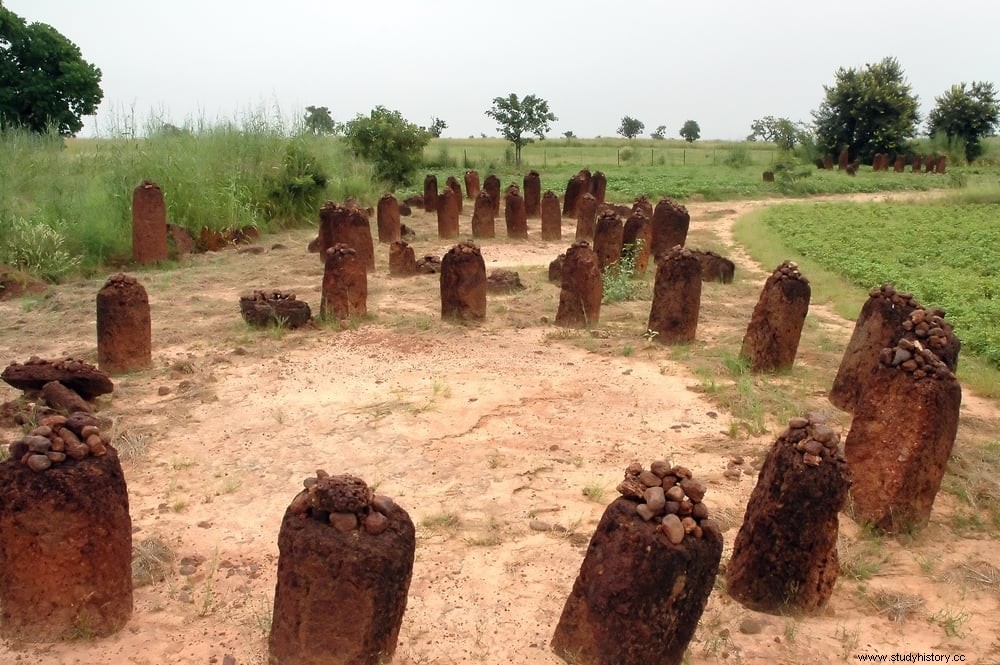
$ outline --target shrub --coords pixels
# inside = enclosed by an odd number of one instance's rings
[[[606,303],[635,300],[639,292],[640,284],[634,280],[636,255],[641,247],[642,240],[638,240],[633,244],[624,245],[620,261],[607,267],[603,274],[603,302]]]
[[[431,138],[426,130],[408,121],[397,111],[388,109],[381,105],[373,109],[368,116],[359,115],[347,123],[345,132],[348,145],[354,154],[373,163],[377,177],[395,185],[409,184],[422,161],[423,150]]]
[[[64,247],[65,240],[61,228],[66,224],[61,220],[55,225],[50,225],[36,219],[25,219],[21,217],[13,217],[8,220],[0,218],[0,263],[6,263],[25,272],[39,275],[51,281],[56,281],[79,265],[80,257],[71,257]]]
[[[267,176],[265,184],[267,196],[264,206],[265,214],[269,220],[281,220],[294,221],[313,218],[321,202],[327,183],[327,177],[323,172],[315,156],[309,152],[301,140],[293,140],[288,144],[282,163],[282,170],[276,175]]]

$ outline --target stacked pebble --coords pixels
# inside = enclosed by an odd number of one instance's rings
[[[896,346],[882,349],[879,355],[879,362],[881,366],[896,367],[912,375],[915,380],[925,379],[954,380],[956,376],[948,367],[932,350],[925,348],[921,342],[904,338],[899,340]]]
[[[912,309],[907,320],[903,321],[901,325],[905,332],[903,337],[911,341],[920,340],[923,345],[938,353],[946,349],[952,349],[957,347],[957,341],[954,334],[954,326],[945,320],[945,312],[938,308],[927,309],[910,293],[897,291],[892,284],[885,284],[880,287],[869,292],[870,297],[880,297],[888,299],[896,306],[901,308]]]
[[[768,281],[779,281],[787,279],[795,279],[800,280],[807,284],[809,283],[808,279],[803,276],[799,270],[796,262],[786,260],[777,267]]]
[[[19,460],[34,471],[41,472],[68,459],[80,460],[90,456],[99,457],[105,455],[110,444],[110,437],[99,429],[97,419],[92,415],[81,412],[75,412],[68,417],[61,415],[49,415],[40,419],[37,424],[27,435],[9,444],[11,458]]]
[[[804,417],[796,417],[789,420],[788,427],[779,437],[795,444],[796,450],[803,453],[803,461],[806,466],[817,467],[825,461],[844,461],[845,448],[839,433],[828,425],[823,417],[814,414],[810,414]]]
[[[636,513],[646,522],[654,522],[672,544],[679,545],[689,533],[695,538],[701,538],[705,529],[719,530],[718,525],[709,516],[707,505],[703,501],[706,489],[702,483],[694,479],[690,470],[682,466],[672,466],[666,461],[658,460],[651,463],[649,470],[645,470],[640,463],[633,463],[627,468],[625,478],[616,489],[625,497],[637,500]]]
[[[317,470],[315,477],[306,478],[303,482],[305,489],[295,497],[288,508],[293,514],[328,523],[341,533],[351,532],[360,527],[368,534],[377,535],[385,531],[389,525],[388,516],[395,506],[393,500],[387,496],[374,494],[363,480],[351,475],[331,476],[323,470]]]

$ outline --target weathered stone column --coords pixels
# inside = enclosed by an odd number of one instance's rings
[[[320,224],[318,248],[322,262],[326,263],[326,250],[340,242],[354,248],[368,271],[374,271],[375,267],[374,245],[367,211],[355,206],[340,206],[329,200],[320,208]]]
[[[132,249],[133,259],[136,263],[145,264],[166,260],[168,256],[168,245],[166,211],[164,196],[159,186],[151,180],[146,180],[134,189],[132,203]]]
[[[619,269],[619,262],[621,258],[623,234],[623,225],[621,219],[612,211],[601,215],[596,224],[594,239],[594,250],[598,257],[599,267],[602,272],[610,269],[617,273]]]
[[[391,243],[400,240],[400,232],[401,228],[399,203],[395,196],[390,193],[386,193],[379,200],[377,206],[377,228],[378,238],[380,243]]]
[[[735,264],[731,261],[712,251],[692,250],[693,255],[697,258],[701,266],[702,282],[709,282],[713,281],[728,284],[734,280]]]
[[[52,415],[41,418],[29,434],[10,444],[11,457],[0,464],[0,634],[7,639],[31,642],[70,640],[82,633],[104,637],[118,631],[129,621],[133,608],[131,557],[132,534],[127,487],[117,453],[90,414],[76,413],[70,416]]]
[[[640,209],[635,209],[626,221],[623,228],[622,243],[622,256],[628,255],[634,257],[635,278],[641,278],[647,270],[650,253],[651,241],[651,227],[650,218]]]
[[[439,196],[437,179],[435,174],[427,174],[424,179],[423,192],[423,201],[425,213],[436,212]]]
[[[463,212],[463,195],[461,185],[455,176],[448,176],[446,180],[446,186],[454,192],[455,196],[456,205],[459,215]]]
[[[100,369],[112,375],[147,369],[151,366],[151,317],[147,291],[134,277],[118,273],[109,278],[96,296],[96,315],[98,358],[98,365]]]
[[[320,314],[321,318],[338,320],[364,316],[367,312],[367,273],[355,249],[345,244],[337,244],[326,250],[326,261],[322,286],[322,297]]]
[[[833,170],[833,154],[827,153],[823,159],[823,168],[826,170]]]
[[[541,212],[541,236],[543,241],[561,240],[561,217],[560,204],[557,195],[551,190],[547,190],[543,196],[540,204]]]
[[[754,310],[742,343],[740,357],[747,360],[752,371],[758,372],[788,369],[793,365],[809,305],[811,292],[808,280],[802,276],[795,262],[785,261],[775,269],[766,281]]]
[[[410,584],[415,550],[415,529],[408,513],[387,496],[375,495],[362,479],[350,475],[330,476],[322,470],[304,482],[307,488],[294,498],[284,514],[278,539],[279,555],[272,623],[268,640],[269,662],[275,665],[373,665],[390,661],[396,649]]]
[[[899,173],[904,172],[905,168],[905,157],[902,155],[897,155],[894,164],[894,172]]]
[[[508,188],[505,198],[505,220],[507,237],[524,239],[528,238],[527,219],[524,200],[521,196],[516,185],[512,185]]]
[[[594,196],[597,201],[597,204],[600,205],[604,203],[606,199],[607,179],[606,175],[601,171],[597,171],[592,174],[589,188],[589,192]]]
[[[441,303],[442,319],[450,319],[460,321],[483,321],[486,315],[486,274],[485,263],[478,246],[468,240],[454,246],[442,257],[440,279]]]
[[[582,241],[593,242],[596,229],[597,203],[596,198],[588,193],[584,193],[579,199],[577,206],[577,222],[575,236],[576,241]]]
[[[560,297],[555,324],[564,327],[585,327],[599,323],[601,301],[603,296],[603,279],[599,266],[598,259],[587,241],[577,241],[570,247],[562,264]]]
[[[946,173],[947,162],[948,160],[947,156],[942,155],[937,158],[934,170],[936,174],[942,174]]]
[[[647,329],[657,333],[654,339],[659,343],[670,344],[694,342],[700,309],[701,281],[700,265],[690,250],[677,246],[669,252],[661,256],[655,277],[654,292]]]
[[[581,175],[577,174],[569,179],[564,196],[562,215],[566,217],[574,218],[578,217],[580,197],[584,194],[588,193],[586,188],[587,184]]]
[[[848,166],[849,162],[849,152],[847,148],[845,148],[839,153],[838,166],[839,170],[846,170]]]
[[[633,212],[637,211],[641,211],[651,220],[652,220],[654,209],[652,204],[646,196],[643,195],[636,198],[633,204],[632,209]]]
[[[493,214],[495,219],[499,214],[501,194],[500,196],[501,184],[500,179],[494,174],[489,174],[484,181],[483,189],[488,193],[491,199]]]
[[[566,257],[566,253],[561,253],[549,263],[547,274],[549,283],[561,284],[562,280],[562,270]]]
[[[915,154],[913,159],[913,163],[911,169],[911,173],[921,173],[921,157],[919,154]]]
[[[888,532],[901,533],[926,526],[956,437],[961,400],[961,387],[951,370],[932,352],[919,343],[903,339],[894,347],[887,347],[880,352],[879,360],[855,409],[851,427],[846,440],[846,458],[855,475],[855,483],[850,492],[854,519]]]
[[[410,276],[417,273],[416,262],[414,250],[407,242],[399,240],[391,244],[389,250],[389,270],[390,276]]]
[[[523,177],[523,194],[526,217],[540,217],[541,191],[540,175],[537,171],[531,170]]]
[[[484,190],[477,195],[472,219],[472,230],[473,238],[491,238],[495,237],[495,222],[493,201],[491,195],[488,191]]]
[[[466,197],[474,201],[478,196],[480,192],[480,181],[478,172],[474,170],[467,170],[464,175],[464,179],[466,190]]]
[[[456,238],[459,234],[459,209],[458,205],[460,200],[451,188],[446,187],[438,197],[437,212],[437,219],[438,237],[442,239],[447,239]]]
[[[831,597],[839,571],[837,545],[839,525],[838,514],[844,505],[851,482],[851,474],[845,461],[839,435],[819,417],[792,418],[788,427],[771,448],[761,468],[756,485],[750,497],[727,570],[727,592],[750,610],[773,613],[798,612],[810,614],[820,611]]]
[[[661,254],[670,251],[673,247],[685,245],[690,222],[690,216],[685,206],[679,204],[668,198],[663,198],[655,207],[651,221],[652,233],[652,246],[651,251],[654,261],[658,261]]]

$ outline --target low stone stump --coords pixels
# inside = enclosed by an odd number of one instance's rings
[[[695,340],[700,306],[701,287],[702,283],[700,265],[690,250],[676,245],[671,251],[661,256],[655,277],[653,298],[648,322],[647,329],[656,333],[655,341],[664,344],[688,343]]]
[[[948,160],[946,156],[942,156],[938,156],[934,167],[934,172],[938,174],[945,174]]]
[[[367,271],[374,271],[375,265],[374,244],[368,215],[365,210],[349,204],[341,206],[329,200],[320,209],[320,227],[318,249],[321,261],[326,262],[326,251],[337,244],[345,244],[355,249]]]
[[[389,250],[389,275],[398,277],[415,275],[417,272],[415,254],[413,248],[406,242],[401,240],[391,243]]]
[[[834,157],[830,152],[824,155],[822,162],[822,168],[826,170],[832,170],[833,168]]]
[[[486,288],[488,293],[497,294],[511,294],[526,288],[521,281],[518,272],[504,269],[493,269],[486,278]]]
[[[251,293],[243,294],[240,298],[240,306],[241,316],[249,325],[260,328],[279,325],[288,328],[297,328],[307,323],[311,318],[312,314],[308,303],[297,300],[295,293],[276,290],[255,290]]]
[[[580,198],[577,205],[577,212],[576,216],[577,222],[575,236],[575,241],[580,241],[593,242],[596,230],[597,202],[595,197],[589,193],[585,193]]]
[[[597,201],[598,205],[604,204],[606,199],[607,179],[606,175],[601,171],[594,172],[590,181],[589,192],[594,196]]]
[[[714,252],[710,251],[692,250],[692,252],[698,260],[701,266],[702,282],[720,282],[726,284],[732,283],[735,271],[735,265],[733,261],[729,260]]]
[[[275,665],[373,665],[390,661],[395,651],[407,600],[415,552],[415,528],[407,512],[387,496],[375,495],[362,479],[348,475],[331,476],[319,469],[315,477],[304,480],[306,488],[293,499],[283,518],[278,539],[279,555],[274,604],[268,643],[269,662]]]
[[[564,196],[563,203],[562,216],[567,217],[574,218],[578,217],[580,201],[581,197],[588,192],[586,182],[582,175],[578,174],[568,180]]]
[[[668,252],[675,246],[684,246],[690,223],[690,216],[685,206],[679,204],[668,198],[663,198],[655,207],[651,221],[651,254],[657,262],[661,254]]]
[[[897,155],[897,156],[894,162],[894,172],[899,173],[903,173],[905,170],[905,157],[902,155]]]
[[[115,386],[107,373],[82,360],[70,357],[54,361],[44,359],[32,355],[25,363],[13,362],[0,373],[0,379],[17,389],[28,391],[41,391],[44,385],[53,381],[57,381],[87,400],[91,400],[98,396],[113,392]]]
[[[541,194],[541,185],[539,172],[531,169],[523,178],[523,195],[525,210],[527,217],[535,218],[540,216]]]
[[[617,273],[619,269],[619,264],[621,257],[623,238],[623,223],[616,213],[606,213],[601,215],[596,224],[594,238],[594,250],[597,255],[599,267],[602,272],[609,270]]]
[[[505,218],[506,232],[508,238],[526,239],[528,237],[527,220],[525,202],[520,193],[516,185],[512,185],[505,194],[505,209],[504,214]]]
[[[495,218],[493,201],[489,192],[483,190],[477,195],[474,206],[474,210],[471,222],[473,238],[495,238]]]
[[[647,471],[638,463],[631,465],[618,489],[622,495],[607,507],[588,547],[587,553],[552,638],[551,647],[564,661],[578,665],[680,665],[715,583],[724,543],[719,527],[708,515],[703,484],[691,478],[690,470],[656,460]]]
[[[466,191],[466,197],[474,201],[476,200],[481,190],[480,184],[480,180],[478,171],[472,170],[467,170],[464,175],[464,180]]]
[[[487,192],[490,197],[494,219],[499,215],[500,205],[500,197],[501,183],[499,177],[494,174],[489,174],[486,178],[483,184],[483,190]]]
[[[97,637],[116,633],[128,622],[133,610],[131,553],[132,533],[126,484],[116,450],[110,446],[110,438],[98,428],[96,418],[84,413],[75,413],[70,416],[52,415],[42,417],[31,432],[10,444],[11,457],[0,464],[0,635],[7,639],[42,642],[74,639],[82,630]]]
[[[428,254],[416,260],[416,268],[418,274],[436,274],[440,273],[441,267],[441,258],[434,255]]]
[[[132,250],[133,260],[140,265],[166,260],[169,254],[165,199],[161,189],[156,183],[150,180],[146,180],[134,189],[132,201]]]
[[[151,366],[151,318],[148,296],[144,287],[133,277],[118,272],[109,278],[96,296],[96,318],[98,357],[98,366],[110,375],[121,374],[146,369]]]
[[[561,284],[562,280],[562,273],[563,267],[566,257],[566,253],[561,253],[552,261],[550,263],[548,267],[548,281],[557,284]]]
[[[56,412],[65,412],[69,413],[78,411],[88,413],[93,412],[90,403],[85,400],[76,392],[57,381],[52,381],[43,385],[41,392],[42,397],[47,405]]]
[[[888,347],[879,352],[879,360],[855,409],[851,427],[846,439],[846,458],[856,477],[850,493],[854,519],[890,533],[906,532],[926,526],[957,434],[962,389],[954,374],[935,354],[920,343],[903,339],[894,347]]]
[[[446,180],[446,187],[454,191],[457,208],[460,216],[463,211],[463,194],[461,185],[455,176],[448,176]]]
[[[340,320],[367,315],[367,273],[355,249],[344,244],[337,244],[326,251],[326,261],[322,285],[322,294],[320,317],[325,320],[335,319]]]
[[[564,327],[585,327],[599,323],[601,301],[603,297],[603,279],[599,266],[599,260],[587,241],[577,241],[569,248],[562,263],[560,297],[555,324]]]
[[[762,178],[763,182],[769,182],[773,183],[775,180],[774,172],[770,171],[763,171]]]
[[[561,219],[560,204],[557,195],[551,190],[547,190],[542,197],[540,205],[541,223],[541,237],[543,241],[561,240]]]
[[[755,372],[773,371],[787,369],[793,365],[809,305],[811,290],[808,280],[799,272],[796,262],[784,261],[766,280],[743,339],[740,356],[748,360],[751,370]]]
[[[451,248],[442,258],[440,271],[441,311],[442,319],[450,319],[464,322],[484,320],[486,315],[486,275],[485,262],[477,245],[470,241],[464,241]]]
[[[832,594],[839,572],[837,545],[839,525],[838,514],[844,505],[851,482],[851,474],[846,462],[839,434],[817,416],[793,418],[785,431],[772,446],[759,472],[757,483],[750,497],[727,570],[727,591],[735,599],[752,610],[780,614],[790,611],[812,614],[824,608]]]
[[[622,256],[630,256],[633,263],[635,278],[640,278],[645,275],[648,266],[651,244],[651,227],[650,218],[642,209],[633,209],[623,226],[622,243]]]
[[[451,188],[446,187],[438,196],[438,200],[436,212],[437,216],[437,225],[438,237],[441,239],[450,239],[458,237],[459,233],[459,225],[460,213],[459,208],[460,200]]]
[[[400,230],[401,222],[400,217],[401,211],[398,201],[395,196],[390,193],[385,193],[379,200],[377,206],[377,230],[378,238],[380,243],[391,243],[400,240],[401,235]]]
[[[872,290],[857,319],[853,333],[844,353],[829,395],[830,402],[844,411],[853,412],[878,361],[878,354],[884,347],[895,346],[902,338],[917,341],[934,352],[952,371],[956,371],[961,344],[950,322],[945,321],[943,311],[934,309],[926,310],[911,293],[897,291],[892,284],[886,284]]]
[[[918,154],[914,155],[911,170],[912,173],[921,173],[921,156]]]
[[[429,213],[437,211],[438,198],[439,194],[438,187],[437,178],[435,174],[426,174],[423,186],[423,204],[425,212]]]

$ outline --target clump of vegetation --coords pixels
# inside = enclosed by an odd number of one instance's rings
[[[80,258],[72,255],[66,250],[64,232],[66,224],[62,219],[55,220],[53,225],[30,218],[16,217],[8,218],[0,217],[0,263],[4,263],[25,272],[37,275],[56,282],[67,273],[75,269],[80,264]]]
[[[377,177],[397,186],[409,184],[422,160],[423,149],[430,140],[430,135],[425,129],[407,121],[399,112],[379,105],[366,116],[360,114],[346,124],[345,134],[348,146],[355,155],[373,163]]]
[[[603,275],[603,302],[608,303],[635,300],[640,292],[641,284],[635,280],[636,268],[636,257],[641,248],[642,241],[638,240],[635,244],[629,244],[624,247],[619,261],[605,268]]]
[[[283,221],[300,221],[314,218],[323,198],[328,179],[314,154],[310,152],[302,140],[293,140],[287,146],[282,163],[282,169],[275,175],[268,177],[266,183],[267,196],[264,209],[268,219]]]

